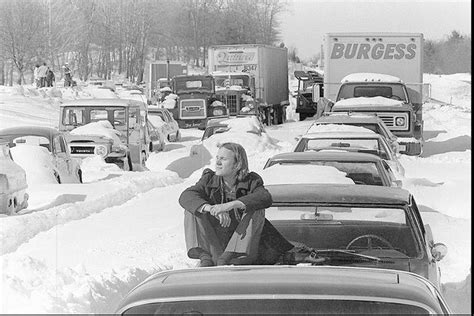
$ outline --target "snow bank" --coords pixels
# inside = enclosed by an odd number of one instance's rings
[[[363,82],[367,81],[376,82],[401,82],[401,79],[397,77],[385,74],[375,73],[353,73],[344,77],[341,81],[341,83],[348,82]]]
[[[51,155],[46,148],[39,146],[24,144],[18,144],[10,150],[14,161],[24,169],[26,173],[27,184],[30,186],[37,184],[46,184],[57,183],[54,173],[54,164],[53,166]]]

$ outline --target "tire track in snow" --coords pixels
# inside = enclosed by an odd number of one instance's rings
[[[110,207],[122,204],[133,198],[138,194],[143,193],[158,187],[163,187],[183,182],[183,180],[174,172],[165,171],[163,172],[130,173],[118,178],[112,179],[104,182],[104,187],[113,187],[109,190],[103,190],[108,192],[93,199],[79,202],[64,204],[43,211],[17,216],[4,217],[0,219],[1,226],[0,237],[1,243],[0,256],[17,250],[20,245],[27,242],[41,232],[49,230],[55,226],[64,224],[70,221],[82,219],[92,214],[101,212]]]

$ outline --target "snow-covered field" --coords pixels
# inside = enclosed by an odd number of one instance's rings
[[[213,141],[200,145],[202,131],[195,129],[182,130],[182,142],[166,144],[165,151],[152,154],[147,162],[148,172],[124,172],[114,165],[106,164],[99,157],[83,160],[84,184],[31,183],[28,190],[30,197],[29,207],[17,216],[0,216],[1,259],[0,313],[112,313],[120,299],[135,285],[151,274],[160,270],[193,267],[197,261],[186,258],[183,228],[183,211],[178,204],[178,197],[185,188],[196,182],[205,166],[213,166],[213,153],[206,149]],[[424,105],[424,154],[420,157],[401,156],[401,161],[406,171],[403,186],[414,194],[425,222],[430,224],[436,241],[448,245],[448,254],[441,262],[443,290],[452,309],[457,312],[469,313],[471,308],[471,190],[471,74],[461,74],[445,76],[425,74],[425,82],[431,83],[431,94],[436,101]],[[103,96],[105,90],[89,87],[36,89],[30,86],[0,87],[0,127],[36,125],[57,127],[59,105],[62,100]],[[247,150],[251,169],[260,173],[268,157],[281,152],[290,151],[295,143],[295,137],[303,133],[311,123],[311,119],[299,122],[294,111],[295,100],[290,96],[291,105],[287,111],[288,122],[282,125],[267,127],[268,136],[257,138],[233,135],[235,141],[243,143]]]

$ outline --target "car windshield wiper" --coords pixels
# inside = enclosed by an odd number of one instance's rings
[[[364,259],[369,261],[386,262],[381,259],[381,258],[373,256],[365,255],[348,250],[338,249],[322,249],[318,250],[314,250],[311,254],[315,253],[316,256],[321,257],[328,257],[331,259],[340,259],[345,261],[348,259],[353,258],[350,260],[357,259]]]

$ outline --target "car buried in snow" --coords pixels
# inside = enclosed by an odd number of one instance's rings
[[[115,313],[119,315],[160,314],[257,314],[281,315],[304,314],[358,314],[362,315],[379,314],[401,315],[406,314],[452,314],[440,292],[425,278],[409,272],[383,269],[332,266],[322,267],[294,266],[282,265],[280,266],[226,266],[162,271],[152,275],[129,292],[119,304]]]
[[[172,114],[165,108],[150,105],[148,108],[148,114],[150,122],[157,128],[162,128],[164,134],[166,139],[171,142],[175,142],[181,140],[181,133],[177,121],[174,119]]]
[[[51,172],[58,183],[82,183],[82,172],[79,160],[73,158],[67,145],[66,134],[54,128],[37,126],[22,126],[18,127],[13,127],[0,130],[0,139],[8,141],[10,149],[13,151],[19,150],[21,145],[27,145],[21,148],[21,155],[33,156],[38,155],[44,156],[51,168]],[[38,152],[34,147],[41,147],[42,150]]]
[[[439,289],[441,284],[438,262],[447,254],[447,248],[444,244],[435,242],[429,225],[424,224],[413,195],[401,188],[360,185],[338,184],[271,184],[266,186],[272,196],[273,202],[272,206],[266,210],[265,216],[284,237],[295,245],[304,245],[304,249],[310,252],[310,256],[322,259],[316,265],[353,266],[402,270],[415,273],[429,280]],[[299,260],[293,260],[292,264],[299,264]]]
[[[102,156],[107,163],[114,163],[125,170],[139,169],[144,166],[150,152],[163,147],[162,141],[158,135],[152,135],[149,128],[147,108],[146,103],[140,101],[125,99],[82,99],[63,103],[60,108],[60,116],[59,129],[68,133],[68,144],[73,157],[82,158],[97,155]],[[102,122],[93,128],[90,124]]]
[[[13,161],[9,148],[8,142],[0,140],[0,214],[12,215],[25,208],[28,206],[28,195],[26,192],[28,185],[27,183],[25,170],[21,168],[18,164]]]

